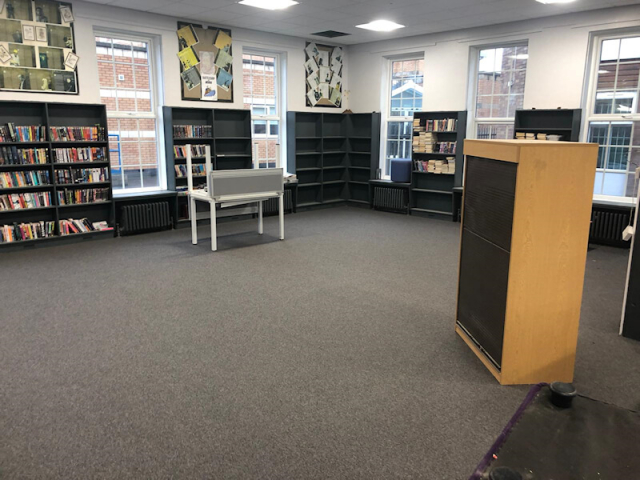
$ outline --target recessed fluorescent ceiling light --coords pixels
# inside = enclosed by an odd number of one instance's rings
[[[387,32],[395,30],[400,28],[404,28],[406,26],[395,23],[391,21],[385,20],[377,20],[366,24],[357,25],[355,27],[369,30],[383,32]]]
[[[238,3],[245,5],[264,9],[271,10],[282,10],[294,5],[299,4],[299,2],[292,0],[243,0]]]
[[[575,1],[577,0],[535,0],[538,2],[544,4],[559,4],[570,3]]]

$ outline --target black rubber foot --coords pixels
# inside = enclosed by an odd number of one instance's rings
[[[577,391],[573,385],[569,383],[558,382],[554,382],[550,385],[551,395],[551,402],[556,406],[562,408],[567,408],[571,407],[573,400],[577,394]]]
[[[498,467],[491,472],[489,476],[489,480],[522,480],[523,478],[521,474],[514,470],[508,467]]]

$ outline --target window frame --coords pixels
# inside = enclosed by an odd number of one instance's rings
[[[283,168],[286,172],[286,115],[284,114],[286,111],[286,58],[284,52],[268,50],[249,46],[243,46],[242,51],[242,56],[247,55],[253,55],[267,57],[273,57],[275,61],[274,71],[275,79],[274,85],[276,114],[254,114],[252,107],[251,110],[251,125],[252,157],[255,149],[254,139],[267,140],[270,136],[268,130],[270,125],[269,121],[278,121],[278,135],[276,149],[276,164],[275,168]],[[254,135],[254,121],[266,121],[266,134]],[[260,163],[257,157],[252,167],[258,169]],[[244,74],[244,65],[243,68],[243,82],[245,81]],[[244,99],[244,88],[243,91],[243,105],[245,104]],[[267,169],[269,168],[267,160]]]
[[[123,188],[116,188],[116,184],[112,183],[113,196],[115,197],[138,193],[146,193],[162,191],[167,191],[166,158],[164,154],[164,132],[161,126],[163,122],[161,105],[163,88],[161,74],[161,53],[160,44],[157,36],[150,34],[130,32],[123,32],[102,28],[94,28],[93,32],[94,42],[96,37],[101,37],[147,43],[148,49],[149,83],[151,112],[133,112],[107,111],[107,119],[113,118],[118,119],[155,119],[156,131],[156,152],[158,175],[158,185],[151,187]],[[111,160],[110,141],[107,146]],[[96,65],[98,66],[101,61],[96,58]],[[101,90],[100,82],[98,77],[98,86]]]
[[[640,29],[598,33],[592,35],[589,54],[590,60],[583,104],[584,118],[580,138],[587,142],[589,135],[591,123],[602,122],[609,123],[609,136],[611,131],[612,122],[631,122],[632,126],[630,138],[626,175],[633,173],[629,171],[633,149],[633,137],[637,121],[640,128],[640,113],[634,113],[634,110],[639,110],[640,94],[637,94],[630,114],[599,114],[593,113],[595,109],[599,67],[602,53],[602,46],[604,41],[634,37],[640,37]],[[593,200],[603,202],[628,204],[632,206],[637,203],[638,190],[636,196],[632,197],[597,194],[593,193]],[[602,182],[604,182],[607,172],[622,174],[621,170],[602,168],[596,168],[596,173],[603,172]],[[616,81],[613,89],[617,91],[617,78],[618,72],[616,72]],[[635,91],[640,93],[640,77],[639,84]],[[616,67],[621,62],[618,56]]]
[[[414,115],[406,116],[392,116],[391,104],[392,98],[393,62],[416,61],[423,60],[423,72],[422,70],[423,83],[425,77],[424,64],[426,61],[425,56],[425,52],[416,52],[400,56],[385,57],[384,91],[382,99],[381,131],[379,167],[382,179],[390,180],[390,171],[387,171],[387,149],[389,140],[388,135],[389,123],[402,123],[409,122],[411,132]],[[420,111],[424,111],[424,92],[423,90],[422,105]],[[409,158],[412,158],[412,149],[410,149],[411,154]]]
[[[466,138],[473,139],[477,138],[478,125],[494,125],[510,127],[514,127],[515,121],[515,113],[513,117],[497,117],[477,118],[476,111],[478,92],[480,57],[480,52],[483,50],[503,48],[522,47],[524,46],[529,47],[529,43],[528,39],[524,39],[509,42],[480,45],[475,45],[471,47],[470,61],[471,61],[468,102],[467,109],[470,114],[468,117]],[[526,77],[525,79],[525,89],[523,95],[523,100],[526,95]],[[526,73],[529,66],[527,61]]]

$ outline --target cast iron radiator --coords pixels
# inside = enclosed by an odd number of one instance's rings
[[[627,210],[611,209],[595,206],[592,211],[590,235],[589,241],[592,243],[629,248],[630,243],[623,240],[622,235],[623,231],[630,223],[632,210]]]
[[[398,211],[405,211],[407,207],[407,203],[405,197],[405,189],[384,187],[374,186],[373,203],[373,208],[380,209]]]
[[[265,216],[270,215],[278,215],[278,198],[272,198],[263,202],[263,213]],[[285,213],[289,213],[293,211],[292,198],[292,193],[290,189],[285,189],[284,194],[284,209]]]
[[[169,202],[157,202],[135,205],[127,205],[122,207],[119,228],[120,235],[130,235],[140,233],[163,230],[172,228],[173,223],[170,213]]]

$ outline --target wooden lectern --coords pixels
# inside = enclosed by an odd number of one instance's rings
[[[571,382],[573,377],[592,205],[592,197],[598,150],[598,144],[564,142],[512,140],[466,140],[464,151],[466,158],[456,331],[501,384],[527,384],[558,381]]]

